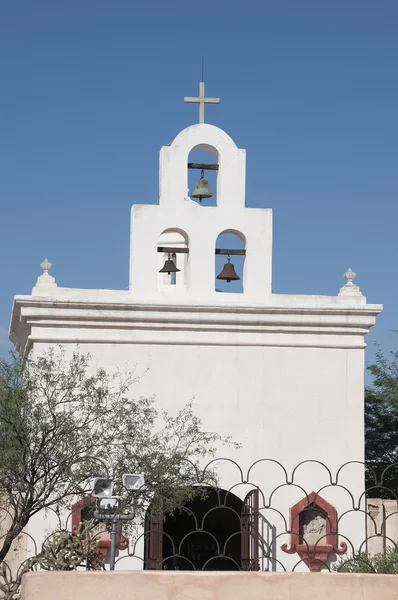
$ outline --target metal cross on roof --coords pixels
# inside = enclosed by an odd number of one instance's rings
[[[220,104],[220,98],[205,98],[205,87],[203,69],[203,59],[202,61],[202,80],[199,84],[199,97],[184,97],[184,102],[189,103],[199,103],[199,123],[204,123],[204,112],[205,104]]]

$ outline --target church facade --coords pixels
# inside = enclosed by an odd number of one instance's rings
[[[353,502],[342,490],[345,485],[357,499],[363,493],[364,427],[364,338],[383,306],[369,304],[353,281],[355,274],[348,269],[345,283],[335,296],[277,294],[272,292],[272,209],[246,208],[245,177],[246,155],[225,132],[213,125],[199,123],[180,132],[171,144],[160,150],[160,195],[158,204],[133,205],[131,213],[130,290],[100,290],[61,288],[50,275],[47,261],[30,296],[15,296],[9,336],[19,352],[38,355],[50,347],[62,344],[71,354],[78,344],[81,352],[91,353],[94,366],[111,370],[121,365],[133,368],[141,375],[139,395],[156,397],[157,406],[175,412],[194,397],[194,409],[206,429],[230,437],[241,446],[237,449],[220,449],[223,457],[217,469],[222,496],[229,490],[234,512],[246,516],[246,538],[231,524],[231,550],[225,551],[239,568],[262,568],[279,571],[282,564],[291,568],[300,560],[299,570],[315,569],[345,548],[336,535],[337,522]],[[216,206],[204,206],[188,196],[188,165],[190,152],[199,149],[210,151],[217,176]],[[177,552],[152,534],[154,526],[173,537],[173,523],[148,523],[146,534],[136,547],[130,562],[120,561],[120,568],[141,568],[144,560],[144,568],[167,568],[167,556]],[[233,264],[236,255],[242,262],[240,293],[229,293],[227,283],[221,293],[216,282],[215,257],[217,253]],[[364,516],[345,520],[345,534],[358,547],[365,537]],[[190,544],[190,567],[203,568],[210,545]],[[215,246],[222,233],[237,237],[239,252]],[[310,541],[317,532],[322,539],[317,550],[317,564],[307,558]],[[319,512],[309,519],[300,517],[303,499]],[[39,519],[31,524],[33,537],[39,537]],[[161,268],[168,259],[177,269],[170,272]],[[337,488],[333,478],[343,464],[348,463],[339,473]],[[174,560],[169,568],[186,568]],[[197,509],[204,514],[213,507],[209,506]],[[229,568],[219,562],[212,568]]]

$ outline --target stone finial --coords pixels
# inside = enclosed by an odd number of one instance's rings
[[[353,282],[354,278],[356,277],[356,273],[352,271],[352,270],[350,267],[344,275],[344,279],[345,277],[347,284],[345,285],[354,285]]]
[[[43,274],[38,277],[35,287],[57,287],[54,277],[49,274],[52,265],[51,261],[50,263],[46,257],[40,265]]]
[[[49,262],[47,258],[45,258],[43,262],[40,265],[43,274],[48,274],[52,266],[52,263]]]
[[[342,286],[338,295],[341,296],[362,296],[361,290],[358,286],[353,283],[354,278],[356,277],[356,273],[350,268],[343,274],[346,281],[346,285]]]

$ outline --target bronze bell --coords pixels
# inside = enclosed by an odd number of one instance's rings
[[[224,266],[221,272],[217,277],[217,279],[226,281],[228,284],[232,279],[232,281],[236,281],[241,279],[240,278],[236,272],[233,263],[230,262],[230,258],[228,255],[228,261]]]
[[[159,272],[160,273],[167,273],[170,275],[171,273],[175,273],[181,271],[177,267],[172,259],[170,253],[163,267]]]
[[[196,186],[194,191],[191,195],[192,198],[199,198],[200,202],[201,202],[203,198],[209,198],[213,197],[213,193],[210,190],[208,184],[208,180],[204,180],[204,171],[202,168],[201,174],[201,178],[196,182]]]

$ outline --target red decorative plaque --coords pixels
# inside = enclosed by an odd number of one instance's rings
[[[281,546],[282,550],[287,553],[297,553],[306,564],[311,572],[319,572],[328,559],[330,553],[343,554],[347,551],[347,546],[343,541],[339,547],[337,529],[337,513],[335,508],[318,494],[312,492],[290,508],[290,542]]]

